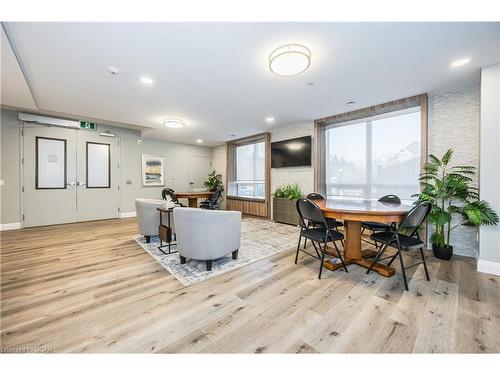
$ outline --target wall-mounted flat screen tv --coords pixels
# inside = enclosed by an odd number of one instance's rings
[[[272,168],[307,166],[311,166],[311,135],[303,137],[271,143],[271,160]]]

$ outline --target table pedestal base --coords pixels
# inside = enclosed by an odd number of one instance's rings
[[[396,271],[392,268],[365,258],[373,257],[378,253],[373,250],[361,250],[362,259],[358,259],[344,258],[344,262],[346,266],[350,264],[356,264],[361,266],[365,268],[370,268],[374,263],[372,270],[385,277],[392,277]],[[323,264],[324,267],[332,271],[343,268],[342,263],[333,263],[326,259]],[[329,249],[325,253],[332,256],[337,257],[336,252]]]

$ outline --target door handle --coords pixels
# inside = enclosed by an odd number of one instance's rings
[[[194,182],[189,182],[190,185],[194,185]]]
[[[79,181],[78,184],[78,186],[83,187],[81,186],[86,186],[86,183]]]
[[[75,186],[76,182],[75,184],[75,181],[70,181],[72,182],[66,183],[66,186]]]

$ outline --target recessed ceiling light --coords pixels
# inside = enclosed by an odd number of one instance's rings
[[[182,128],[186,126],[185,121],[180,119],[174,118],[168,118],[164,120],[163,121],[163,125],[170,128]]]
[[[153,80],[151,78],[147,77],[141,77],[140,80],[142,83],[149,85],[152,85],[153,84]]]
[[[314,85],[314,82],[308,82],[307,85],[312,86]]]
[[[118,74],[120,70],[117,68],[112,66],[108,66],[107,69],[109,72],[110,73],[114,75]]]
[[[453,68],[462,66],[470,62],[470,58],[464,58],[457,60],[452,63],[451,66]]]
[[[355,101],[350,101],[346,103],[347,106],[351,106],[355,104]]]
[[[201,139],[196,139],[196,143],[200,143],[199,144],[203,143],[203,140]]]
[[[269,69],[275,74],[282,76],[291,76],[299,74],[305,71],[310,66],[311,56],[310,50],[305,46],[297,44],[289,44],[277,48],[269,55]]]
[[[276,120],[272,117],[268,117],[264,120],[268,123],[272,123]]]

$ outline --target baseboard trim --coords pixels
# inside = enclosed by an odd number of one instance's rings
[[[10,223],[0,224],[0,231],[4,231],[11,230],[21,229],[21,223],[19,222],[17,223]]]
[[[136,217],[136,213],[135,211],[133,212],[126,212],[120,213],[120,218],[127,218]]]
[[[480,272],[500,276],[500,263],[496,262],[479,259],[477,263],[477,268],[478,272]]]

